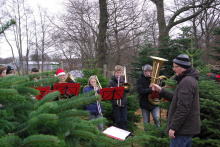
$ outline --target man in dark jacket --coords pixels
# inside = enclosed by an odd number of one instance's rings
[[[176,79],[178,84],[174,92],[170,92],[163,88],[155,84],[151,84],[152,90],[158,91],[160,95],[170,101],[171,101],[170,110],[169,108],[166,130],[166,132],[169,133],[170,141],[170,147],[191,147],[191,141],[192,137],[200,132],[200,111],[199,96],[198,85],[197,81],[199,77],[199,72],[196,68],[190,67],[190,61],[188,55],[181,54],[173,60],[173,69],[176,73],[175,81]]]
[[[151,82],[151,78],[152,66],[148,64],[147,64],[142,67],[143,72],[139,78],[138,77],[136,85],[139,96],[139,104],[141,109],[144,122],[145,123],[150,123],[150,111],[152,115],[153,116],[154,124],[159,127],[159,107],[150,103],[148,97],[148,95],[152,93],[152,88],[149,87]],[[144,126],[145,130],[147,129]]]
[[[127,98],[126,93],[128,93],[131,91],[129,90],[124,90],[124,93],[122,99],[114,100],[111,101],[112,103],[115,119],[116,127],[126,130],[127,130]],[[116,65],[115,68],[115,72],[114,76],[112,76],[110,81],[108,85],[108,87],[120,87],[124,83],[124,79],[122,78],[123,68],[122,66],[118,65]]]

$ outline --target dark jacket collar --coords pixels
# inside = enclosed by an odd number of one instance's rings
[[[178,84],[184,77],[188,76],[191,76],[195,78],[197,81],[199,78],[199,73],[200,73],[196,68],[192,67],[190,67],[190,68],[184,71],[184,73],[183,71],[181,75],[174,76],[176,77],[174,78],[177,82]]]
[[[144,78],[151,80],[151,77],[146,77],[144,73],[145,72],[142,72],[141,77]]]

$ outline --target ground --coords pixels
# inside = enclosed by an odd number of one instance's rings
[[[166,119],[167,112],[168,111],[164,109],[160,109],[161,113],[160,114],[160,118],[165,119]],[[138,130],[141,130],[139,131],[143,130],[144,131],[143,121],[143,117],[142,116],[141,121],[140,123],[137,123],[138,127]],[[150,123],[154,124],[153,118],[151,114],[150,119]],[[141,109],[140,109],[136,111],[137,114],[141,114]]]

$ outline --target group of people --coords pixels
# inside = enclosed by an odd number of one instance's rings
[[[173,147],[182,146],[187,147],[191,146],[191,141],[192,137],[200,132],[200,113],[199,96],[198,85],[197,81],[199,78],[199,71],[191,66],[190,60],[187,55],[181,54],[173,60],[173,70],[176,74],[175,79],[178,84],[174,92],[167,91],[165,88],[151,82],[151,78],[152,66],[147,64],[142,67],[143,72],[137,80],[136,86],[139,97],[139,103],[142,113],[144,123],[150,123],[150,113],[152,114],[154,122],[156,126],[160,127],[159,114],[159,107],[149,102],[148,97],[153,91],[157,91],[162,97],[171,102],[168,114],[167,121],[166,131],[169,135],[170,139],[170,146]],[[111,100],[115,118],[115,123],[116,127],[127,130],[127,107],[128,103],[126,94],[131,90],[125,89],[122,99],[116,100]],[[109,82],[108,87],[116,87],[120,86],[124,83],[124,79],[122,77],[123,71],[123,67],[116,64],[114,73]],[[90,112],[90,119],[103,118],[103,109],[99,101],[96,101],[86,106],[86,110]],[[97,85],[97,76],[91,76],[88,80],[88,85],[84,87],[83,92],[88,92],[94,90],[99,93],[100,89]],[[102,123],[98,125],[98,129],[103,132],[103,125]]]
[[[6,76],[7,75],[11,75],[15,74],[15,70],[10,66],[5,66],[1,65],[0,68],[0,77],[2,78]]]
[[[150,113],[152,114],[154,122],[156,126],[160,127],[159,114],[159,106],[149,103],[148,97],[153,91],[157,91],[160,96],[171,102],[170,108],[169,108],[167,120],[166,131],[169,135],[170,139],[170,146],[173,147],[190,147],[192,137],[200,132],[200,116],[199,93],[197,80],[199,79],[199,71],[191,66],[190,60],[188,56],[184,54],[181,54],[173,60],[173,70],[176,74],[175,79],[178,84],[174,92],[167,91],[166,88],[160,86],[154,83],[151,83],[151,73],[153,67],[149,64],[144,65],[142,68],[143,72],[137,80],[136,86],[139,97],[139,103],[143,117],[144,123],[150,123]],[[115,118],[115,123],[116,127],[127,130],[127,107],[128,103],[126,94],[131,91],[126,89],[124,92],[122,99],[116,100],[111,100]],[[114,74],[111,78],[109,82],[108,87],[116,87],[120,86],[124,83],[124,79],[122,78],[123,72],[123,67],[119,65],[115,66]],[[86,106],[86,110],[90,112],[90,119],[103,118],[103,110],[102,106],[99,101],[96,101]],[[95,90],[98,94],[101,88],[97,84],[97,76],[91,76],[88,80],[88,84],[84,87],[83,91],[84,93]],[[57,77],[60,77],[60,82],[64,82],[63,80],[65,77],[65,70],[59,69],[56,74]],[[6,74],[6,68],[0,68],[1,77]],[[98,129],[103,132],[103,125],[102,123],[98,125]],[[145,126],[145,130],[147,130],[147,126]]]

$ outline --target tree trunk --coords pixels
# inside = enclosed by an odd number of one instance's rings
[[[150,0],[156,5],[157,11],[157,19],[159,27],[158,48],[163,46],[164,37],[165,37],[169,36],[169,32],[171,29],[173,27],[184,22],[192,19],[199,15],[199,14],[205,10],[210,7],[210,5],[216,0],[210,0],[202,1],[200,4],[196,5],[187,5],[180,8],[174,12],[174,13],[169,20],[167,26],[165,21],[164,6],[164,0]],[[194,8],[198,8],[196,12],[188,16],[184,17],[180,18],[182,19],[178,19],[176,18],[182,14],[182,13],[190,11],[190,10]]]
[[[97,57],[98,61],[97,62],[97,67],[99,68],[103,68],[103,64],[106,64],[107,45],[106,42],[107,26],[109,20],[108,19],[107,4],[106,0],[99,0],[100,16],[99,29],[98,40]]]
[[[163,2],[165,1],[161,0],[152,0],[152,2],[154,2],[156,6],[157,10],[157,18],[159,29],[159,35],[158,42],[158,46],[161,47],[163,43],[163,38],[169,35],[169,30],[166,29],[166,25],[164,11],[164,6]]]

